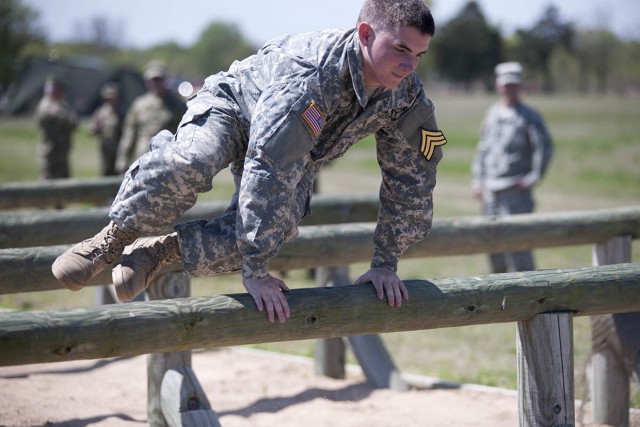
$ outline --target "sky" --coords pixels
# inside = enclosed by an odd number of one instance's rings
[[[22,0],[26,4],[40,12],[40,23],[52,42],[73,40],[80,24],[86,26],[96,16],[105,16],[121,31],[120,42],[125,46],[143,48],[169,41],[174,41],[184,46],[192,45],[208,25],[215,21],[220,21],[235,24],[243,35],[258,46],[271,38],[283,34],[310,31],[333,27],[348,28],[355,24],[362,0],[319,0],[315,2],[292,0],[77,0]],[[503,30],[503,34],[509,35],[517,28],[530,28],[551,2],[558,6],[562,18],[584,27],[607,27],[623,38],[640,40],[640,0],[525,0],[477,0],[486,19]],[[432,0],[432,10],[436,23],[436,38],[438,22],[445,22],[460,11],[468,0]]]

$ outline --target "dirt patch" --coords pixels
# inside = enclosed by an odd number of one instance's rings
[[[407,392],[375,389],[367,384],[358,369],[349,369],[346,380],[336,380],[314,375],[313,362],[305,358],[275,356],[262,352],[248,351],[242,348],[194,353],[192,365],[223,427],[272,426],[343,427],[367,426],[404,427],[417,425],[440,426],[513,426],[518,424],[517,395],[512,391],[478,386],[446,387],[433,386],[433,380],[420,377],[407,376],[415,388]],[[110,427],[146,425],[146,356],[93,361],[79,361],[0,368],[0,426],[93,426]]]

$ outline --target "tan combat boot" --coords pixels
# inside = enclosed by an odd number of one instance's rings
[[[155,276],[163,266],[177,260],[182,259],[176,232],[165,236],[138,239],[134,244],[126,248],[122,256],[122,263],[113,269],[112,276],[118,298],[122,301],[130,301],[147,288]]]
[[[75,245],[57,258],[52,265],[52,271],[55,277],[67,288],[74,291],[82,289],[87,283],[91,279],[120,257],[125,247],[135,241],[137,237],[135,233],[119,229],[112,220],[107,226],[92,238],[83,241]]]

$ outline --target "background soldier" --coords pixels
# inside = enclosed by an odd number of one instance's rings
[[[152,61],[145,67],[144,78],[148,91],[134,100],[126,114],[122,138],[119,145],[116,166],[118,172],[123,173],[132,162],[147,151],[150,139],[164,128],[174,133],[186,109],[185,102],[181,97],[169,89],[166,84],[167,73],[165,67],[157,61]]]
[[[101,90],[101,95],[104,101],[102,105],[95,111],[90,120],[90,129],[93,134],[98,136],[100,145],[101,167],[101,174],[104,176],[112,176],[118,174],[115,166],[117,153],[120,140],[122,133],[122,118],[117,108],[119,100],[119,91],[118,86],[114,83],[106,83]]]
[[[552,140],[542,117],[537,111],[522,103],[520,97],[523,85],[521,64],[515,62],[507,62],[496,65],[496,87],[501,99],[489,109],[484,120],[480,139],[472,166],[473,176],[472,190],[475,197],[482,200],[484,215],[506,215],[534,212],[534,202],[532,189],[542,178],[552,157]],[[510,271],[527,271],[535,269],[534,257],[530,251],[502,254],[490,254],[491,270],[496,273]]]
[[[42,139],[39,148],[39,158],[42,179],[65,178],[70,177],[69,154],[72,143],[72,133],[76,128],[78,119],[76,114],[65,100],[66,94],[64,84],[59,79],[50,78],[45,82],[43,98],[39,102],[35,111],[35,118],[42,135]]]

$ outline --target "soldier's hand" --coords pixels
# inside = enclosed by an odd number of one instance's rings
[[[290,310],[286,299],[282,291],[288,291],[289,289],[283,281],[267,274],[264,278],[257,279],[243,278],[243,284],[256,303],[257,309],[262,312],[266,309],[268,322],[274,322],[276,315],[280,323],[284,323],[290,316]]]
[[[378,299],[383,299],[386,294],[388,306],[402,306],[402,300],[410,298],[408,292],[404,284],[397,275],[396,273],[385,269],[377,268],[372,268],[357,279],[353,284],[360,284],[368,282],[372,283],[375,289]]]

